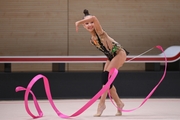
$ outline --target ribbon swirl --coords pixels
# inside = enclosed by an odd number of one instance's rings
[[[35,95],[34,94],[31,90],[31,89],[36,82],[42,78],[44,83],[45,91],[50,104],[59,117],[64,118],[76,117],[77,116],[84,112],[87,109],[106,91],[108,90],[109,97],[114,106],[120,110],[120,111],[125,112],[130,112],[135,110],[141,107],[151,96],[163,80],[166,74],[167,64],[167,59],[165,54],[164,52],[165,58],[165,66],[164,73],[161,79],[158,83],[152,90],[138,107],[133,109],[127,110],[122,109],[117,107],[113,101],[111,97],[110,93],[108,89],[116,77],[118,73],[118,70],[114,68],[109,72],[108,81],[100,91],[91,99],[83,106],[81,108],[71,115],[66,115],[59,111],[56,107],[53,101],[50,89],[48,78],[43,75],[40,74],[35,76],[30,82],[26,88],[20,86],[16,87],[16,92],[23,91],[25,91],[24,100],[25,108],[28,114],[33,118],[39,118],[43,116],[43,113],[40,107]],[[34,115],[30,110],[28,104],[28,97],[30,93],[32,95],[35,107],[38,113],[38,115]],[[161,46],[156,46],[156,48],[160,49],[163,53],[164,51]],[[152,50],[151,48],[149,51]]]

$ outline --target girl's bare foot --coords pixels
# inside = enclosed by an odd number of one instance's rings
[[[116,106],[119,108],[120,108],[120,109],[121,110],[117,109],[117,114],[116,112],[115,116],[121,116],[122,114],[121,108],[122,109],[123,109],[124,105],[124,103],[122,103]]]
[[[97,112],[94,116],[95,117],[100,117],[106,107],[105,104],[101,104],[101,106],[99,103],[98,107]]]

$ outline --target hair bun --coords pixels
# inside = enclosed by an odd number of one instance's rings
[[[88,10],[86,9],[85,8],[83,12],[85,16],[86,16],[90,15]]]

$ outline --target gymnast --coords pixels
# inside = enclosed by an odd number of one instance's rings
[[[91,33],[91,38],[90,43],[95,46],[95,47],[101,51],[107,56],[107,60],[105,64],[104,69],[102,73],[102,87],[107,83],[109,71],[113,68],[119,69],[125,63],[126,57],[129,53],[129,52],[124,49],[121,45],[112,38],[103,30],[101,25],[99,21],[96,16],[91,15],[87,9],[86,9],[83,11],[84,15],[83,19],[79,20],[80,21],[75,22],[76,31],[78,32],[78,29],[79,25],[83,25],[86,30]],[[124,107],[124,103],[121,100],[118,95],[115,87],[112,82],[109,89],[111,96],[115,102],[117,106],[118,107],[122,109]],[[105,109],[106,108],[105,101],[107,97],[107,90],[101,97],[98,105],[97,112],[94,116],[95,117],[100,117],[103,112]],[[114,115],[119,116],[123,115],[121,111],[117,109],[117,113]]]

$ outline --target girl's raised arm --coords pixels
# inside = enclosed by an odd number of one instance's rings
[[[93,21],[95,29],[98,35],[104,34],[102,33],[104,32],[100,23],[96,16],[93,16],[88,13],[88,11],[84,11],[85,16],[84,19],[80,20],[75,23],[76,29],[76,31],[78,31],[78,27],[79,25],[83,25],[89,22],[91,22],[92,23]]]

